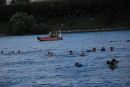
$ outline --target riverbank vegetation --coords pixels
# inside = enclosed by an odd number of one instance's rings
[[[24,26],[26,26],[26,29],[22,29],[24,27],[18,26],[21,32],[25,31],[23,32],[25,33],[15,33],[15,35],[20,34],[36,34],[47,33],[48,31],[61,29],[62,31],[71,30],[86,30],[105,29],[130,29],[130,5],[129,7],[130,1],[128,0],[83,0],[55,0],[53,1],[34,2],[30,3],[18,3],[7,5],[1,5],[0,8],[0,32],[2,33],[14,35],[14,33],[12,33],[11,29],[13,29],[15,28],[10,25],[10,21],[14,14],[15,16],[16,14],[16,12],[21,14],[26,13],[26,15],[34,17],[34,23],[36,24],[32,24],[32,27],[28,26],[25,22]],[[18,17],[17,22],[19,22],[20,23],[19,19]],[[26,21],[28,24],[31,19],[30,20]],[[33,31],[31,30],[32,28],[33,30]],[[62,24],[62,28],[61,26]]]

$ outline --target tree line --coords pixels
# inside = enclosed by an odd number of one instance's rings
[[[66,17],[70,17],[83,16],[89,14],[101,14],[108,15],[113,13],[117,11],[123,11],[129,9],[130,9],[129,3],[130,5],[130,0],[53,0],[51,1],[47,1],[35,2],[29,3],[25,2],[21,3],[16,3],[8,5],[1,5],[0,8],[0,22],[3,21],[8,21],[12,16],[14,14],[17,12],[23,12],[28,14],[29,15],[33,15],[36,19],[36,17],[49,18]]]
[[[123,12],[129,12],[130,15],[130,8],[129,3],[130,5],[130,0],[53,0],[49,1],[33,2],[32,3],[26,2],[18,2],[20,3],[12,2],[16,0],[12,0],[11,4],[9,5],[0,5],[0,22],[8,22],[8,34],[12,35],[16,35],[35,34],[40,34],[49,32],[48,24],[43,21],[44,20],[54,18],[60,19],[61,18],[76,17],[80,16],[83,17],[89,15],[102,14],[105,16],[109,16],[107,17],[108,19],[108,23],[113,21],[110,20],[116,19],[115,18],[117,15],[117,17],[119,16],[114,13],[121,12],[124,14],[128,14]],[[114,17],[113,18],[109,17],[110,16]],[[27,0],[23,0],[25,1]]]

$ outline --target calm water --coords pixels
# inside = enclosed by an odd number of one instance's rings
[[[130,87],[130,42],[126,42],[126,40],[130,40],[130,30],[125,30],[127,31],[115,31],[95,32],[73,33],[67,33],[62,35],[64,39],[59,41],[55,41],[39,42],[36,37],[39,36],[48,36],[46,35],[40,35],[20,36],[10,36],[0,37],[0,51],[4,51],[4,55],[0,53],[0,87]],[[107,64],[106,63],[107,60],[110,60],[114,58],[119,61],[118,66],[118,68],[111,70]],[[76,67],[74,66],[75,62],[79,62],[83,64],[83,67]],[[94,52],[87,52],[85,51],[90,50],[94,47],[98,48],[97,49],[97,52],[93,53]],[[53,56],[46,56],[46,55],[48,51],[53,52]],[[107,49],[106,50],[105,52],[101,52],[100,50],[103,46]],[[109,50],[112,45],[114,47],[114,51],[109,52]],[[74,55],[70,55],[69,53],[70,49],[74,51]],[[79,55],[83,52],[88,56],[83,57]],[[15,52],[14,54],[9,53],[13,50]],[[20,54],[15,53],[20,50],[21,52]]]

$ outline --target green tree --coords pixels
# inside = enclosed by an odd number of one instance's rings
[[[36,31],[40,34],[47,33],[49,32],[48,25],[46,24],[40,23],[38,26],[38,30]]]
[[[9,27],[10,33],[14,35],[18,35],[31,34],[32,29],[35,24],[36,21],[34,17],[31,15],[30,16],[25,13],[19,12],[21,13],[16,12],[10,19],[9,23]]]

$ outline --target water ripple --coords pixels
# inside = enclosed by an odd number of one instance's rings
[[[81,33],[63,34],[64,39],[60,41],[54,41],[40,42],[36,39],[37,35],[25,36],[14,36],[2,37],[0,40],[0,44],[2,44],[1,48],[0,46],[1,51],[4,51],[4,54],[0,54],[0,87],[129,87],[130,85],[130,74],[129,76],[130,68],[130,62],[129,64],[130,58],[130,48],[130,44],[125,40],[129,40],[130,35],[130,31],[129,30],[127,31],[120,31],[98,32],[87,32]],[[118,68],[111,70],[107,64],[106,63],[107,60],[112,60],[113,58],[117,59],[119,61],[118,66]],[[97,47],[97,52],[85,52],[88,50],[92,49],[93,47]],[[75,62],[79,62],[84,66],[82,67],[75,67]],[[53,56],[46,56],[47,52],[53,52]],[[104,53],[100,51],[103,46],[107,49]],[[87,56],[82,57],[80,55],[83,51]],[[74,55],[70,55],[69,52],[70,50],[74,51]],[[114,51],[109,50],[112,45],[114,47]],[[15,53],[20,49],[21,53],[20,54]],[[14,54],[10,54],[11,50],[15,52]],[[22,40],[17,40],[20,39]]]

